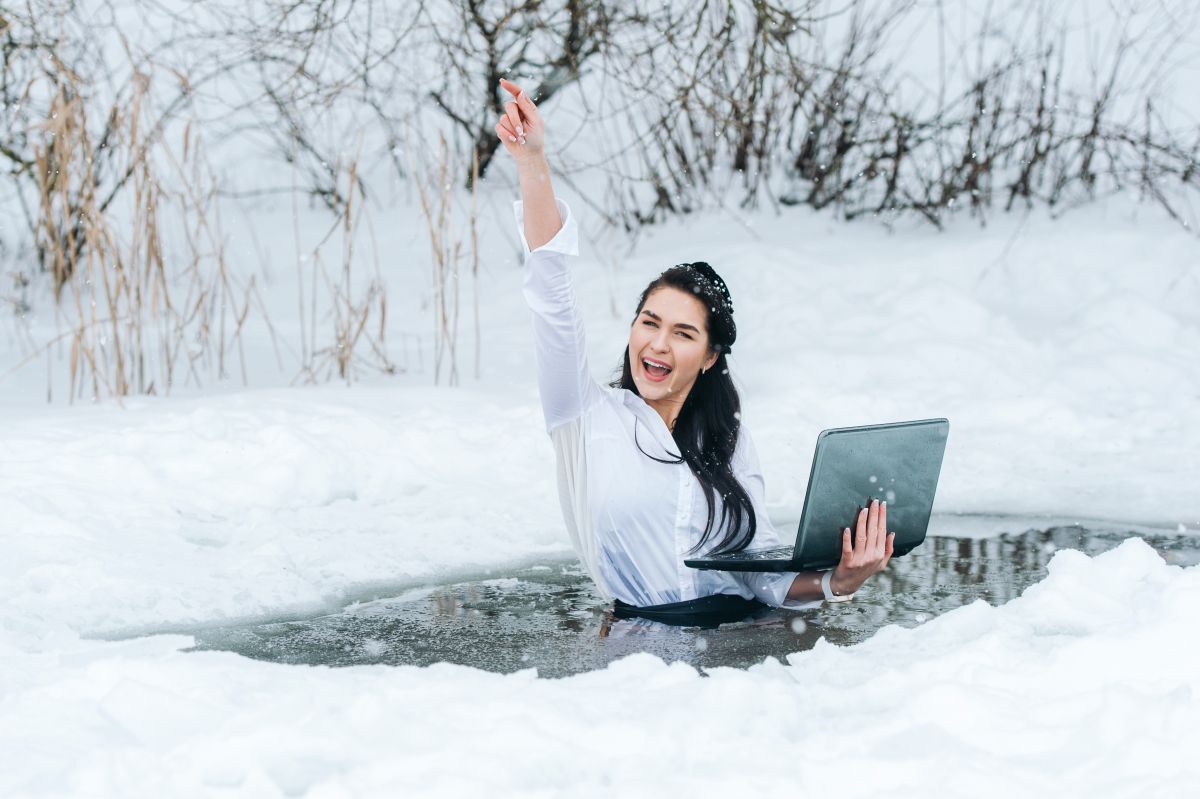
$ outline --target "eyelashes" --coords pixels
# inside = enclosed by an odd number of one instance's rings
[[[677,331],[679,335],[681,335],[687,339],[692,340],[692,336],[683,331]],[[657,327],[656,323],[650,320],[643,320],[642,324]]]

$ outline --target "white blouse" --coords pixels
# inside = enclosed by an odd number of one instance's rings
[[[636,393],[599,384],[589,375],[583,327],[567,265],[567,255],[578,255],[578,228],[565,202],[556,198],[562,226],[550,241],[531,252],[524,234],[522,201],[515,201],[514,210],[525,259],[523,294],[533,314],[539,389],[547,429],[555,448],[559,495],[565,522],[575,549],[600,591],[609,599],[615,597],[635,606],[655,605],[723,593],[758,599],[770,605],[797,608],[818,606],[821,601],[787,601],[786,596],[797,572],[733,572],[691,569],[682,562],[702,535],[708,514],[704,492],[687,463],[664,464],[647,457],[638,447],[661,459],[678,459],[679,450],[661,416]],[[743,423],[732,462],[734,474],[750,496],[758,520],[754,548],[779,546],[779,537],[764,511],[764,483],[753,441]],[[715,520],[721,518],[721,498],[716,496]]]

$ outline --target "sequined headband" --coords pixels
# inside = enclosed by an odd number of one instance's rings
[[[697,274],[697,287],[701,290],[711,299],[717,301],[720,307],[714,307],[713,311],[725,317],[725,324],[730,340],[728,344],[714,344],[714,349],[727,355],[731,354],[732,343],[736,340],[737,331],[736,324],[733,319],[733,305],[730,293],[724,281],[708,263],[704,262],[678,263],[678,267],[686,268]]]
[[[700,277],[698,282],[706,288],[715,288],[728,313],[732,315],[734,309],[730,293],[724,281],[708,263],[704,262],[681,263],[679,266],[688,268],[698,273]]]

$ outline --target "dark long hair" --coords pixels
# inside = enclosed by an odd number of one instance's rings
[[[662,463],[687,463],[703,488],[708,506],[708,516],[704,533],[692,551],[697,551],[720,532],[710,554],[742,551],[749,545],[756,531],[756,518],[749,495],[733,474],[731,463],[740,432],[740,397],[729,373],[726,359],[736,338],[731,299],[723,281],[706,262],[678,264],[666,270],[650,283],[642,293],[634,317],[635,324],[649,295],[658,288],[671,287],[695,294],[705,305],[710,351],[720,354],[711,368],[699,374],[678,415],[672,434],[681,455],[674,459],[663,459],[646,452],[637,441],[637,429],[635,421],[635,442],[644,455]],[[613,388],[627,389],[640,396],[632,375],[630,355],[628,345],[624,353],[620,377],[609,384]],[[715,493],[720,492],[723,502],[720,522],[715,519]],[[747,530],[741,529],[748,519]]]

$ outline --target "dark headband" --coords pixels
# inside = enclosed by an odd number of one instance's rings
[[[707,262],[691,262],[676,265],[688,269],[698,274],[697,282],[702,288],[708,297],[718,304],[712,310],[723,317],[730,335],[730,342],[726,344],[715,344],[714,348],[727,354],[731,354],[731,346],[736,337],[736,325],[733,320],[733,305],[730,293],[724,281]]]
[[[700,283],[705,286],[716,290],[718,296],[723,302],[728,313],[732,315],[734,309],[730,293],[724,281],[708,263],[704,262],[681,263],[679,266],[686,267],[698,273],[701,277]]]

